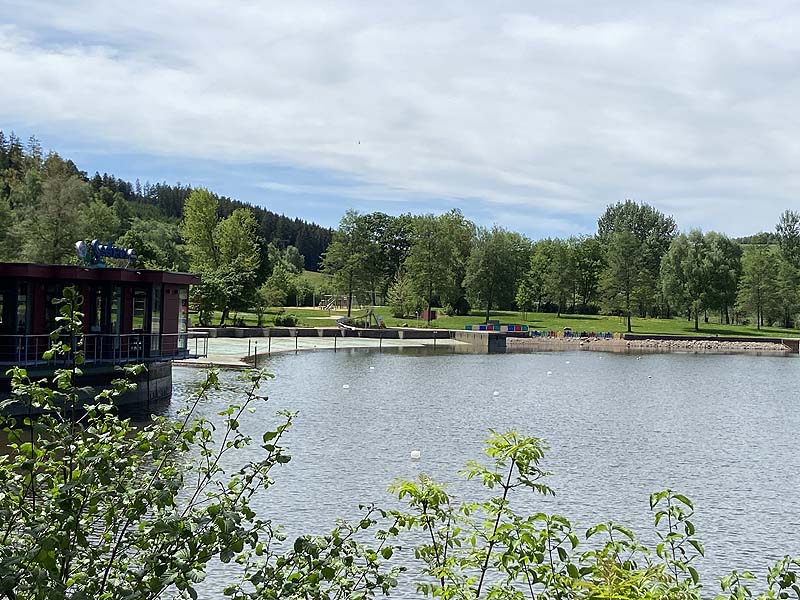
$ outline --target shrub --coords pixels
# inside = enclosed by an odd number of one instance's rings
[[[398,318],[402,318],[416,313],[419,309],[422,303],[421,299],[414,291],[411,280],[402,272],[398,272],[391,286],[388,291],[388,301],[392,316]]]
[[[223,426],[216,429],[208,420],[196,417],[195,408],[220,386],[213,370],[190,400],[177,423],[160,416],[141,428],[116,415],[112,399],[131,386],[120,380],[85,406],[79,406],[76,382],[82,362],[80,296],[68,288],[60,309],[60,326],[45,357],[70,367],[56,370],[52,382],[32,381],[24,369],[13,368],[13,399],[0,403],[0,422],[10,442],[0,464],[0,597],[10,599],[153,599],[165,597],[198,598],[196,585],[203,580],[208,563],[219,560],[229,565],[229,584],[224,593],[233,599],[367,597],[394,587],[399,568],[384,570],[384,555],[362,544],[364,530],[373,526],[386,513],[368,506],[356,524],[341,522],[328,535],[300,537],[284,551],[275,548],[282,535],[250,508],[251,499],[271,487],[270,471],[290,461],[281,442],[295,415],[279,411],[278,424],[261,435],[259,455],[227,472],[221,466],[226,456],[254,443],[238,426],[255,403],[267,400],[257,390],[270,375],[262,371],[247,371],[248,390],[241,402],[222,410]],[[1,412],[12,402],[22,402],[43,415],[24,421],[29,430],[17,429],[18,422]],[[394,547],[382,541],[375,544],[389,555]]]
[[[468,315],[470,311],[470,306],[468,301],[462,296],[452,303],[448,303],[444,308],[444,312],[448,315],[453,316],[461,316]]]
[[[295,327],[299,324],[299,319],[296,315],[290,314],[283,315],[277,315],[274,320],[274,325],[278,327]]]

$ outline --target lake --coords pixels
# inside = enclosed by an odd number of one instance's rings
[[[712,580],[732,569],[754,569],[761,577],[765,564],[786,554],[800,554],[800,510],[800,455],[797,451],[800,426],[797,395],[798,357],[694,354],[620,354],[578,351],[495,355],[432,354],[409,349],[401,351],[322,351],[273,356],[265,367],[277,376],[265,387],[271,400],[246,420],[245,428],[258,439],[279,408],[300,411],[287,440],[293,460],[276,471],[276,485],[256,501],[256,510],[285,526],[288,534],[320,533],[332,527],[336,517],[356,516],[358,503],[374,502],[384,506],[397,506],[385,489],[396,477],[413,478],[421,471],[452,484],[451,490],[463,499],[475,498],[476,484],[462,482],[457,473],[467,460],[481,458],[481,446],[488,429],[511,429],[544,438],[551,447],[543,465],[553,473],[549,483],[558,493],[554,499],[535,499],[529,509],[559,512],[579,523],[578,530],[609,519],[630,526],[647,541],[652,540],[648,494],[669,487],[694,499],[698,536],[706,548],[706,557],[697,565],[709,592]],[[163,410],[173,415],[203,375],[199,370],[175,367],[173,402]],[[237,372],[225,371],[222,377],[226,389],[201,410],[210,415],[241,396]],[[216,587],[226,579],[224,571],[212,569],[207,584]],[[410,460],[412,449],[422,452],[419,463]]]

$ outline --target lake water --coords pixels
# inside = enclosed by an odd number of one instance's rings
[[[730,355],[660,354],[637,355],[587,352],[567,352],[494,355],[428,355],[408,350],[401,352],[351,351],[334,353],[325,351],[273,356],[266,367],[277,376],[266,385],[271,399],[244,426],[258,439],[278,408],[300,411],[287,440],[293,460],[276,472],[276,485],[256,502],[257,511],[286,526],[288,534],[321,533],[332,526],[336,517],[357,515],[357,504],[373,501],[384,506],[397,505],[385,489],[396,477],[414,478],[420,471],[452,484],[452,491],[463,499],[474,498],[475,484],[462,482],[457,473],[467,460],[480,458],[482,441],[488,429],[514,429],[546,439],[550,447],[544,466],[554,473],[549,483],[557,492],[556,499],[536,500],[528,508],[560,512],[580,524],[579,530],[612,518],[650,539],[649,493],[669,487],[695,500],[697,533],[708,553],[698,566],[706,585],[735,567],[762,570],[765,564],[786,554],[800,554],[800,478],[798,377],[800,364],[798,357]],[[174,400],[164,411],[174,413],[202,376],[201,370],[174,368]],[[223,372],[225,388],[203,412],[211,414],[240,397],[236,371]],[[220,589],[226,579],[224,571],[213,569],[206,584]],[[409,460],[412,449],[422,452],[419,463]]]

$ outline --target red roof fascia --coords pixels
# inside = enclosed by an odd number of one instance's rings
[[[28,263],[0,263],[0,277],[8,277],[22,279],[38,279],[61,280],[81,282],[147,283],[154,283],[182,285],[200,285],[200,277],[194,274],[140,269],[100,268],[90,268],[68,265],[48,265]]]

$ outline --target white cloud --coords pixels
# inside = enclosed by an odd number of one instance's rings
[[[403,4],[230,2],[225,4],[171,0],[156,2],[0,2],[7,25],[0,29],[0,124],[19,123],[63,131],[131,152],[252,163],[274,163],[328,171],[354,181],[348,197],[390,203],[407,196],[481,200],[487,214],[567,228],[571,221],[584,223],[610,203],[630,196],[673,212],[680,225],[741,234],[772,227],[781,211],[794,205],[800,186],[795,170],[800,156],[800,121],[795,115],[800,89],[795,73],[800,51],[800,11],[790,2],[579,3],[569,1],[536,3],[508,2],[481,4],[408,2]]]

